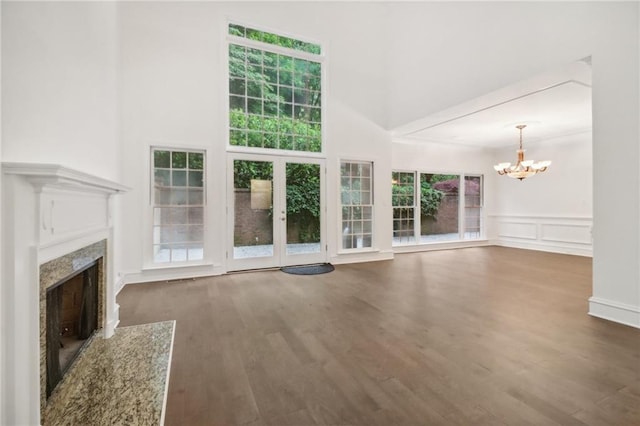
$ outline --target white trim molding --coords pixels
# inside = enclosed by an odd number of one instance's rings
[[[2,170],[4,174],[22,175],[31,183],[35,186],[49,186],[67,189],[76,189],[86,192],[97,192],[109,194],[121,193],[130,190],[130,188],[113,181],[55,164],[2,162]]]
[[[565,216],[544,216],[500,215],[488,215],[488,227],[492,244],[500,246],[528,249],[551,252],[578,255],[591,257],[593,253],[592,238],[592,226],[593,222],[591,217]]]
[[[199,265],[176,265],[165,267],[145,268],[138,272],[134,271],[123,273],[123,284],[118,291],[122,290],[126,285],[162,281],[169,281],[192,280],[198,278],[223,275],[226,271],[221,264],[203,264]]]
[[[456,249],[487,246],[492,244],[488,240],[482,239],[477,240],[457,241],[420,244],[406,245],[398,245],[393,247],[393,252],[397,254],[405,253],[420,252],[443,250]]]
[[[330,257],[330,262],[336,265],[343,264],[389,260],[393,260],[394,254],[391,250],[380,251],[373,249],[375,250],[348,252],[342,252]]]
[[[596,297],[591,297],[589,300],[589,315],[603,319],[616,322],[640,329],[640,306],[634,306]]]

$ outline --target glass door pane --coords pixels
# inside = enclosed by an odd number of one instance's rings
[[[228,201],[229,223],[228,232],[229,244],[227,270],[244,270],[326,262],[325,233],[322,213],[325,209],[322,194],[324,190],[324,161],[317,159],[280,158],[248,154],[232,154],[228,163]]]
[[[233,160],[233,198],[234,208],[233,259],[240,259],[270,257],[274,257],[273,201],[273,163],[268,161]]]
[[[286,187],[286,256],[321,252],[321,168],[319,164],[305,163],[295,163],[287,162],[285,167]]]

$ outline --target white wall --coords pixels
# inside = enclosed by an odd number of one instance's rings
[[[579,134],[534,142],[524,140],[525,158],[538,161],[549,160],[553,162],[547,171],[531,178],[522,180],[510,179],[492,172],[494,206],[493,213],[508,215],[537,215],[560,216],[591,217],[593,209],[592,190],[593,186],[592,141],[591,131]],[[517,140],[514,138],[514,146],[497,149],[492,152],[492,163],[507,162],[515,164],[517,157]]]
[[[600,17],[601,21],[611,21],[617,23],[606,31],[612,44],[601,42],[593,52],[593,134],[594,180],[594,229],[593,295],[590,301],[590,314],[640,327],[640,280],[638,267],[640,235],[640,183],[638,166],[640,133],[640,120],[639,81],[640,55],[638,31],[638,2],[621,6],[618,13],[607,13]],[[625,197],[620,197],[620,192],[610,190],[619,184],[622,177],[626,185]],[[595,25],[593,30],[599,37],[603,30]]]
[[[5,359],[5,341],[4,336],[0,335],[0,375],[4,377],[6,372]],[[5,418],[5,410],[6,399],[4,395],[5,390],[4,386],[0,386],[0,422],[4,422]],[[5,319],[4,312],[1,302],[0,304],[0,330],[4,329]],[[2,223],[2,173],[0,173],[0,225]],[[0,119],[0,162],[2,161],[2,120]],[[0,299],[4,299],[6,295],[5,285],[0,282]],[[0,54],[0,83],[2,80],[2,58]],[[2,14],[3,6],[0,1],[0,24],[2,21]],[[0,241],[3,241],[2,226],[0,226]],[[2,259],[2,244],[0,244],[0,259]],[[0,278],[2,275],[2,263],[0,260]],[[2,106],[0,101],[0,118],[2,118]],[[0,46],[2,46],[2,35],[0,30]]]
[[[325,115],[324,126],[328,172],[327,189],[329,261],[337,262],[361,259],[357,256],[338,256],[337,219],[338,162],[341,158],[375,160],[376,232],[378,236],[390,235],[389,204],[389,177],[390,137],[381,127],[386,111],[384,58],[387,50],[384,29],[385,8],[381,5],[355,4],[284,3],[280,4],[182,3],[124,3],[119,6],[122,85],[121,105],[124,143],[126,148],[124,183],[134,188],[122,201],[127,220],[121,231],[128,241],[123,259],[127,282],[172,276],[216,274],[225,271],[225,253],[227,248],[226,187],[227,99],[226,56],[226,25],[228,19],[320,42],[326,54]],[[207,149],[209,174],[207,231],[209,248],[206,266],[174,270],[140,270],[146,265],[145,250],[151,240],[148,209],[149,201],[149,148],[152,144]],[[378,252],[367,254],[366,259],[390,256],[390,240],[383,238],[376,238]]]
[[[440,173],[462,173],[487,174],[493,169],[491,165],[492,157],[491,149],[478,148],[461,145],[414,141],[399,138],[394,140],[393,147],[392,166],[394,170],[415,170]]]
[[[525,158],[538,161],[549,160],[553,162],[547,171],[537,176],[520,181],[491,173],[487,181],[492,189],[490,197],[493,208],[489,211],[490,227],[490,238],[497,244],[509,246],[583,255],[592,255],[593,169],[592,136],[590,131],[583,133],[541,141],[531,142],[523,141],[526,150]],[[515,141],[514,146],[494,150],[492,164],[509,161],[514,164],[517,158]]]
[[[114,180],[120,179],[120,153],[117,129],[117,77],[116,73],[117,45],[116,7],[114,3],[3,2],[2,30],[3,36],[2,47],[3,161],[55,163]]]

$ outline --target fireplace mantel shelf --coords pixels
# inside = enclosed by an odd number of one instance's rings
[[[54,187],[81,190],[111,194],[122,193],[131,189],[116,182],[57,164],[35,163],[2,162],[2,172],[5,174],[20,175],[24,177],[35,186],[40,187]]]

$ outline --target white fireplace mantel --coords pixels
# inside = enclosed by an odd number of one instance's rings
[[[129,191],[130,188],[113,181],[109,180],[56,164],[34,163],[2,162],[2,172],[6,174],[23,176],[36,187],[55,187],[113,194]]]
[[[106,264],[104,336],[109,338],[117,324],[119,315],[115,297],[113,253],[114,240],[113,205],[112,196],[127,191],[127,187],[119,183],[60,165],[53,164],[2,162],[2,257],[0,299],[2,353],[0,393],[7,404],[3,408],[0,424],[37,424],[41,423],[40,306],[40,265],[99,241],[106,240]]]

